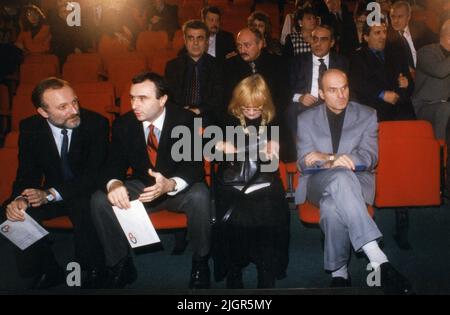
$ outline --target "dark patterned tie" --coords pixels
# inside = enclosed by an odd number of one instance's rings
[[[252,74],[256,74],[257,73],[256,66],[255,62],[250,62],[250,66],[251,68]]]
[[[327,71],[327,67],[325,63],[324,64],[324,59],[322,58],[320,58],[318,59],[320,63],[319,68],[319,74],[318,79],[319,85],[320,87],[320,82],[324,73]]]
[[[68,158],[68,152],[69,142],[68,133],[67,129],[63,129],[62,128],[61,133],[63,135],[63,139],[61,147],[61,163],[63,174],[64,180],[67,181],[71,180],[74,177],[72,172],[70,166]]]
[[[197,107],[200,105],[200,91],[199,72],[198,63],[194,63],[192,78],[191,93],[190,104],[187,105]]]
[[[157,151],[159,143],[155,133],[155,126],[150,124],[149,128],[149,132],[147,142],[147,150],[149,158],[150,161],[153,167],[156,167],[157,155]]]

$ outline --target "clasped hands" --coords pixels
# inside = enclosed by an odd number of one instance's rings
[[[311,167],[318,162],[324,162],[323,167],[328,168],[343,167],[347,168],[351,170],[355,170],[355,164],[349,156],[344,154],[336,156],[336,158],[332,161],[328,158],[332,155],[320,152],[314,151],[307,154],[305,158],[305,163],[307,167]]]
[[[149,169],[148,173],[150,176],[155,178],[155,184],[149,187],[145,187],[143,191],[139,196],[138,200],[144,203],[150,202],[167,193],[175,190],[176,184],[175,180],[166,178],[160,173]],[[128,191],[122,181],[117,181],[112,183],[107,195],[109,202],[114,206],[116,206],[122,209],[129,209],[131,206]]]

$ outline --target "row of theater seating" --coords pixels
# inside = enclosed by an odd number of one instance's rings
[[[379,128],[379,161],[376,171],[376,191],[375,206],[379,208],[392,207],[438,206],[440,202],[440,144],[434,137],[431,125],[425,121],[401,121],[399,122],[381,122]],[[11,184],[14,179],[17,166],[17,148],[2,148],[0,152],[0,165],[7,166],[0,180],[0,200],[7,198],[11,191]],[[150,218],[156,229],[176,229],[185,228],[187,223],[185,215],[164,210],[160,212],[150,214]],[[299,173],[295,163],[280,163],[280,175],[285,189],[292,192],[297,186]],[[319,223],[319,209],[307,202],[298,207],[299,218],[303,223],[314,224]],[[60,217],[44,222],[44,226],[48,228],[71,229],[72,226],[68,217]],[[206,181],[210,181],[210,165],[205,163]],[[374,215],[373,207],[368,207],[369,214]]]

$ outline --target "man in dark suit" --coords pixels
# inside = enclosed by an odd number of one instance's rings
[[[229,32],[220,29],[221,17],[221,12],[219,8],[212,6],[207,6],[202,9],[201,16],[202,20],[208,28],[210,34],[209,38],[208,53],[209,54],[214,57],[221,63],[234,52],[236,48],[233,34]]]
[[[387,29],[383,21],[370,27],[366,22],[363,27],[363,33],[364,39],[367,43],[367,46],[360,49],[354,54],[350,62],[350,88],[353,95],[360,103],[376,108],[379,121],[392,120],[406,120],[415,119],[415,115],[410,98],[414,89],[413,83],[407,61],[403,56],[401,51],[390,46],[386,47]]]
[[[172,43],[176,30],[180,29],[179,28],[178,15],[178,6],[174,5],[167,4],[164,0],[153,0],[150,8],[148,13],[149,25],[149,30],[154,31],[166,31],[168,35],[170,43],[171,41]]]
[[[236,42],[239,54],[227,60],[224,66],[224,77],[225,95],[226,105],[231,100],[232,92],[235,87],[241,80],[250,75],[256,73],[261,74],[267,83],[270,89],[278,115],[284,112],[289,102],[289,93],[287,63],[279,56],[268,53],[264,48],[264,40],[263,36],[257,29],[251,28],[245,28],[238,33]]]
[[[321,24],[330,25],[334,29],[336,42],[335,48],[341,55],[350,56],[355,51],[359,44],[356,26],[353,18],[353,14],[348,10],[346,6],[341,3],[341,0],[324,0],[328,8],[328,12],[321,16]]]
[[[120,288],[134,281],[137,277],[135,268],[130,256],[130,246],[111,207],[116,206],[122,209],[130,209],[130,200],[139,199],[148,211],[156,211],[164,209],[186,213],[188,220],[188,233],[193,249],[193,260],[189,288],[208,288],[210,283],[209,276],[208,257],[210,246],[210,221],[209,192],[204,182],[203,163],[194,161],[193,159],[177,161],[171,153],[172,147],[178,140],[171,137],[172,130],[177,127],[189,128],[191,135],[195,132],[193,126],[193,113],[168,103],[167,88],[162,77],[154,73],[144,72],[133,77],[130,91],[132,111],[118,118],[113,125],[112,143],[102,182],[104,189],[95,193],[91,201],[93,219],[101,242],[104,248],[109,277],[106,288]],[[132,171],[132,177],[127,179],[126,175],[129,167]]]
[[[89,203],[91,194],[95,189],[95,179],[98,174],[98,170],[106,158],[109,129],[107,119],[93,112],[79,108],[78,100],[74,91],[67,82],[56,78],[48,78],[37,85],[32,94],[32,100],[38,114],[22,121],[20,126],[19,147],[19,164],[11,198],[6,207],[6,217],[12,221],[23,221],[25,211],[39,222],[46,219],[68,214],[74,227],[76,262],[81,264],[82,269],[88,270],[91,283],[83,283],[83,285],[97,285],[91,282],[98,280],[99,270],[104,263],[100,245],[90,218]],[[38,275],[32,288],[39,289],[48,288],[64,281],[64,272],[58,265],[53,254],[47,236],[22,252],[17,251],[18,271],[24,276]]]
[[[408,1],[397,1],[392,6],[390,10],[391,25],[390,26],[388,36],[388,43],[394,45],[395,45],[404,51],[404,56],[407,60],[409,66],[412,70],[416,68],[417,60],[417,51],[422,47],[429,44],[435,43],[438,39],[437,35],[427,27],[425,23],[416,21],[411,21],[411,7]]]
[[[188,109],[204,118],[208,124],[216,120],[220,108],[222,107],[223,99],[222,71],[215,58],[207,53],[207,46],[209,31],[205,24],[198,20],[190,20],[183,25],[183,29],[186,52],[174,59],[168,62],[165,73],[165,78],[174,104],[180,107]]]
[[[335,42],[333,29],[326,25],[316,27],[312,33],[311,53],[304,54],[297,57],[293,63],[290,76],[292,89],[292,101],[286,113],[291,130],[295,135],[297,132],[297,116],[302,112],[321,103],[319,96],[319,79],[322,73],[328,69],[336,68],[346,72],[348,69],[348,63],[346,58],[334,52],[330,52]]]

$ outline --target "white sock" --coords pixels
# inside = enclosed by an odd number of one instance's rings
[[[345,265],[341,267],[341,268],[337,270],[332,272],[332,277],[341,277],[347,279],[348,279],[348,271],[346,263]]]
[[[362,249],[368,258],[373,267],[376,268],[383,263],[388,262],[388,260],[386,256],[383,251],[379,248],[378,243],[375,241],[371,241],[363,246]]]

